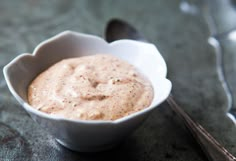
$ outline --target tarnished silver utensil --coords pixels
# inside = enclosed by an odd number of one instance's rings
[[[236,161],[236,158],[230,153],[211,136],[201,125],[191,119],[189,115],[177,104],[172,95],[170,95],[167,100],[167,101],[171,108],[179,117],[183,122],[192,135],[199,144],[209,160],[214,161]],[[118,19],[113,19],[108,22],[105,32],[105,37],[108,42],[110,42],[121,39],[131,39],[139,41],[147,42],[147,41],[142,34],[138,32],[135,28],[126,22]]]

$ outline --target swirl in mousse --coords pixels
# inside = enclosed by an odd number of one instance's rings
[[[143,75],[132,65],[114,56],[106,54],[97,54],[95,55],[65,59],[62,60],[53,65],[36,77],[29,86],[28,91],[28,101],[31,106],[36,109],[51,115],[55,115],[74,120],[115,120],[141,110],[147,107],[151,104],[154,95],[152,86],[149,80]]]

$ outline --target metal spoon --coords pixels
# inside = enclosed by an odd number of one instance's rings
[[[199,144],[209,160],[214,161],[236,161],[236,158],[230,153],[211,136],[201,125],[191,119],[189,115],[185,112],[183,110],[175,101],[172,95],[170,95],[167,99],[167,101],[171,108],[179,117],[183,122],[192,135]],[[142,35],[132,26],[126,22],[118,19],[113,19],[108,22],[105,32],[105,36],[107,41],[110,42],[121,39],[131,39],[140,41],[147,42],[143,35]]]

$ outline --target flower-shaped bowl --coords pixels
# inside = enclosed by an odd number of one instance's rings
[[[95,36],[69,31],[65,31],[49,39],[44,41],[37,46],[32,54],[21,54],[4,67],[4,76],[10,91],[16,99],[35,121],[56,138],[59,143],[72,150],[84,152],[91,152],[105,150],[111,148],[119,143],[129,134],[136,129],[153,110],[167,98],[171,90],[171,82],[166,78],[167,68],[164,60],[156,48],[153,44],[145,43],[129,40],[121,40],[110,43],[108,43],[101,38]],[[55,63],[65,58],[78,57],[89,55],[97,54],[99,53],[106,54],[110,54],[120,58],[135,66],[139,70],[151,81],[154,91],[154,97],[150,106],[142,110],[114,121],[92,120],[71,120],[57,116],[53,116],[42,112],[35,109],[28,104],[27,95],[27,89],[32,80],[39,74]]]

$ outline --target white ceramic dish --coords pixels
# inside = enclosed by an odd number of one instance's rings
[[[101,38],[95,36],[78,33],[70,31],[65,31],[43,42],[37,46],[32,54],[21,54],[4,67],[4,75],[8,86],[12,94],[33,119],[54,136],[59,143],[73,150],[85,152],[98,151],[108,149],[116,145],[139,126],[148,115],[148,114],[168,97],[171,89],[171,82],[166,78],[167,68],[164,60],[154,45],[130,40],[120,40],[109,44]],[[154,90],[154,98],[150,107],[130,115],[114,121],[93,121],[71,120],[64,118],[49,115],[45,113],[36,110],[29,105],[27,99],[27,89],[30,82],[40,73],[53,64],[65,58],[96,54],[101,53],[111,54],[127,61],[137,67],[152,83]]]

